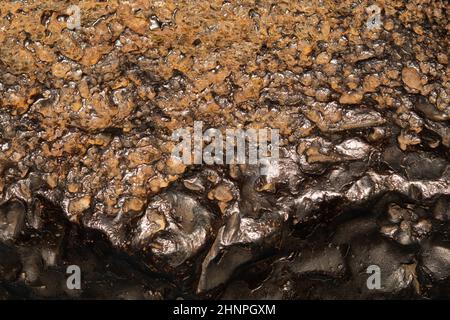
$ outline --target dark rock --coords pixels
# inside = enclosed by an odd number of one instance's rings
[[[12,282],[16,280],[21,269],[21,262],[19,256],[14,248],[4,244],[0,243],[0,281],[7,281]]]
[[[5,241],[6,240],[12,240],[17,238],[21,231],[25,221],[25,207],[21,202],[12,200],[0,206],[0,239]]]
[[[440,281],[449,279],[450,273],[450,267],[449,269],[450,261],[450,250],[448,247],[439,245],[431,245],[424,247],[421,253],[421,267],[425,273],[429,275],[435,280]]]

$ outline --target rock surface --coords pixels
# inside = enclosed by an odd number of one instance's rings
[[[449,37],[448,4],[444,1],[269,1],[106,1],[4,1],[0,10],[0,298],[109,298],[132,299],[187,298],[449,298],[449,262],[450,130]],[[193,127],[195,121],[202,121],[205,128],[277,128],[280,133],[280,160],[265,177],[252,165],[185,165],[170,158],[175,142],[170,138],[176,129]],[[66,267],[78,264],[83,272],[82,291],[66,288]],[[368,290],[366,268],[378,264],[382,275],[382,290]]]

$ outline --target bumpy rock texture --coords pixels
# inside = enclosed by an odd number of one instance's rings
[[[449,37],[448,2],[435,0],[393,1],[190,1],[42,1],[3,1],[0,10],[0,298],[236,298],[450,298],[450,173],[449,164],[450,130]],[[260,177],[258,168],[242,165],[183,165],[170,160],[173,130],[193,126],[193,121],[203,121],[205,128],[279,128],[282,139],[278,173]],[[65,267],[74,263],[80,266],[84,277],[81,291],[65,287]],[[366,285],[368,265],[380,266],[382,289],[369,290]],[[68,11],[70,4],[79,5],[80,27],[74,25],[74,10]]]

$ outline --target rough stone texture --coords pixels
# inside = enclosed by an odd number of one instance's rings
[[[393,1],[138,1],[58,1],[3,1],[0,10],[0,242],[0,297],[161,298],[397,298],[450,297],[448,278],[449,261],[450,131],[449,36],[448,3],[436,0]],[[282,139],[277,173],[261,177],[253,166],[186,166],[169,159],[174,145],[170,135],[177,128],[192,127],[194,121],[204,121],[204,128],[279,128]],[[86,275],[81,293],[64,288],[66,265],[80,264]],[[384,276],[382,291],[367,290],[365,268],[378,263]],[[72,18],[67,11],[72,2],[80,7],[81,28],[71,28]]]

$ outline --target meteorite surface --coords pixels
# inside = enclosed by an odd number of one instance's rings
[[[0,298],[127,298],[142,299],[207,298],[295,299],[450,298],[450,151],[449,17],[447,1],[214,1],[2,1],[0,7]],[[257,164],[186,164],[171,157],[177,142],[171,137],[177,129],[190,128],[200,121],[205,129],[277,129],[279,133],[279,158],[270,174],[262,174]],[[79,265],[84,277],[80,290],[69,290],[66,285],[66,266]],[[379,270],[381,284],[375,288],[368,286],[368,270]]]

